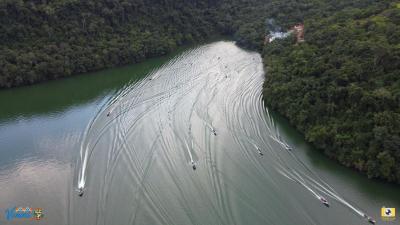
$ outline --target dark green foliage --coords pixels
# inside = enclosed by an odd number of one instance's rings
[[[129,63],[140,62],[146,58],[165,54],[183,44],[203,40],[212,34],[216,33],[213,16],[208,16],[215,6],[214,2],[202,1],[195,2],[179,0],[162,1],[152,0],[98,0],[94,1],[74,0],[40,1],[30,0],[0,0],[0,88],[18,86],[42,81]]]
[[[307,140],[313,143],[328,155],[346,166],[355,168],[366,173],[371,178],[380,178],[388,181],[400,183],[400,22],[400,8],[391,4],[376,3],[363,8],[348,7],[325,18],[316,16],[308,17],[305,21],[306,32],[306,43],[300,44],[295,44],[294,39],[276,41],[266,47],[264,53],[267,72],[264,88],[264,98],[271,107],[283,114],[305,135]]]
[[[207,39],[210,35],[219,34],[232,35],[240,46],[261,51],[265,29],[265,19],[271,17],[276,18],[283,25],[291,24],[302,19],[305,15],[317,12],[321,0],[249,0],[245,1],[237,0],[196,0],[192,1],[178,0],[100,0],[96,1],[88,0],[0,0],[0,88],[4,88],[30,84],[38,82],[135,62],[139,62],[149,57],[166,54],[180,45]],[[335,4],[336,8],[341,6],[346,0],[342,0]]]
[[[264,52],[267,73],[264,85],[264,98],[271,107],[287,117],[305,135],[306,139],[343,164],[367,173],[369,177],[376,177],[400,183],[400,5],[384,0],[301,0],[195,0],[191,1],[179,0],[56,0],[0,0],[0,88],[19,86],[129,63],[139,62],[149,57],[166,54],[180,45],[203,40],[214,34],[232,35],[239,46]],[[279,25],[286,29],[298,22],[305,22],[305,43],[296,45],[294,37],[272,42],[263,49],[263,39],[267,31],[266,18],[274,18]]]

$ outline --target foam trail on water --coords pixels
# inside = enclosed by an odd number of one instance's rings
[[[352,210],[356,213],[361,216],[364,216],[365,213],[359,209],[358,209],[342,198],[338,195],[328,189],[317,183],[315,184],[317,185],[313,184],[311,185],[322,192],[324,192],[332,198],[346,206]]]
[[[191,150],[188,145],[187,142],[185,142],[186,148],[190,158],[191,163],[194,164],[194,161],[192,155]]]
[[[271,140],[272,139],[281,145],[286,149],[290,149],[290,146],[282,141],[279,140],[271,135],[270,136]]]
[[[211,132],[215,132],[215,130],[211,124],[210,126],[210,124],[205,122],[206,126],[210,129]]]
[[[306,174],[306,178],[308,178],[312,182],[310,185],[320,192],[324,193],[328,196],[346,206],[352,210],[357,214],[362,217],[366,214],[365,213],[359,209],[352,205],[341,197],[335,192],[326,187],[325,187],[308,176]],[[278,170],[278,172],[287,178],[302,185],[316,197],[317,197],[319,200],[321,196],[309,186],[305,183],[308,183],[295,171],[292,172],[296,175],[295,176],[291,176],[281,170]]]
[[[327,197],[349,212],[347,217],[336,218],[343,224],[350,217],[352,223],[359,219],[350,209],[352,205],[336,193],[334,189],[321,179],[316,171],[295,154],[301,154],[301,149],[292,152],[284,131],[265,106],[262,97],[262,85],[264,78],[262,59],[258,54],[241,50],[231,42],[219,42],[188,51],[149,73],[142,79],[129,84],[111,96],[89,125],[84,134],[74,180],[79,189],[90,189],[83,198],[73,198],[69,224],[152,224],[156,225],[183,224],[191,225],[204,224],[239,225],[251,218],[250,224],[333,224],[324,222],[335,219],[335,210],[329,209],[319,210],[320,204],[307,204],[316,198]],[[197,173],[188,168],[188,163],[194,170],[200,161],[202,170]],[[292,212],[293,218],[287,218],[286,211]],[[111,111],[113,116],[104,116]],[[210,130],[216,137],[210,137]]]
[[[86,173],[87,164],[88,160],[88,151],[84,151],[84,153],[82,154],[84,154],[82,162],[81,172],[79,173],[78,188],[81,189],[85,187],[86,179],[85,175]]]
[[[309,191],[318,199],[322,198],[321,197],[320,195],[313,190],[308,186],[307,185],[301,177],[298,178],[292,177],[293,178],[300,184],[303,186]]]

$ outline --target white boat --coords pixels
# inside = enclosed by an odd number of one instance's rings
[[[81,198],[83,196],[84,192],[83,188],[81,187],[79,187],[78,190],[78,194]]]
[[[325,198],[321,197],[320,196],[320,201],[327,207],[329,207],[330,206],[328,202]]]

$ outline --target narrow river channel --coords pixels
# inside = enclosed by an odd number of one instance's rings
[[[261,56],[257,53],[243,50],[230,41],[219,41],[179,51],[175,54],[134,65],[46,83],[33,86],[0,91],[0,209],[4,212],[8,207],[27,206],[44,209],[45,218],[41,221],[19,221],[18,224],[125,225],[129,224],[146,225],[210,225],[269,224],[292,225],[296,224],[351,225],[368,224],[364,214],[374,217],[378,224],[399,224],[400,220],[384,223],[380,218],[380,208],[384,206],[400,208],[400,187],[370,180],[329,160],[307,143],[283,118],[266,108],[262,99],[262,85],[265,76]],[[0,224],[15,224],[17,221],[9,221],[1,214]],[[78,189],[83,189],[83,195],[79,196]],[[323,198],[330,206],[323,205]]]

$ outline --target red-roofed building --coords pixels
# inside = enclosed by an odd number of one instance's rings
[[[291,29],[295,34],[297,39],[298,44],[299,42],[303,42],[305,41],[304,38],[304,24],[300,23],[296,25]]]

